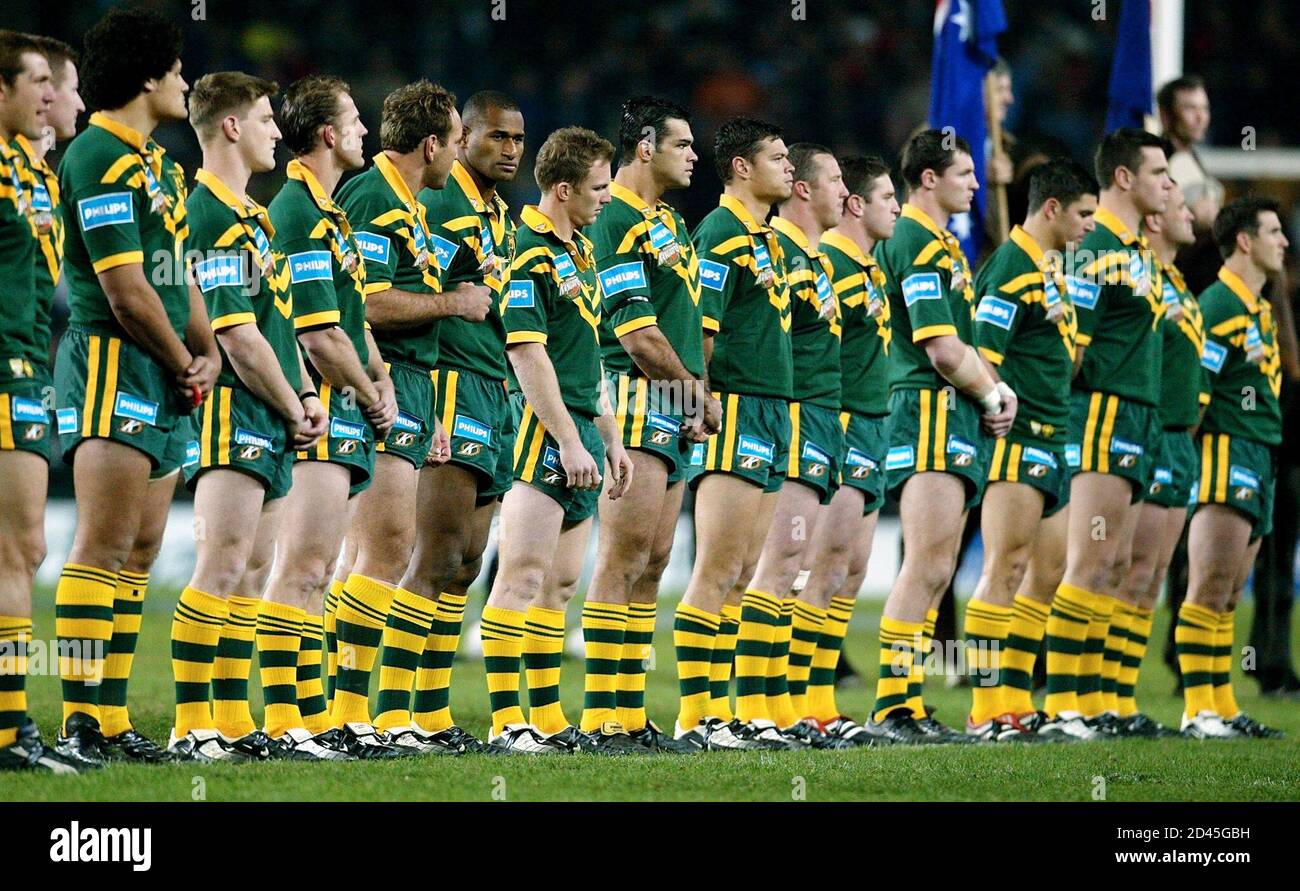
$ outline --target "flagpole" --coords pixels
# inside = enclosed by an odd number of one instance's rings
[[[1153,91],[1183,73],[1184,55],[1184,14],[1185,0],[1152,0],[1151,32],[1153,77],[1152,82]],[[1159,133],[1159,120],[1148,115],[1147,128]]]
[[[993,110],[996,99],[996,74],[990,70],[984,77],[984,98],[985,112],[992,156],[998,156],[1003,153],[1002,126],[994,120]],[[1009,236],[1010,223],[1006,185],[1002,183],[994,183],[993,188],[994,205],[996,216],[997,231],[999,235],[999,243],[1005,242]]]

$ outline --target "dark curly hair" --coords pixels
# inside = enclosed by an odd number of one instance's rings
[[[165,76],[180,57],[183,38],[178,27],[155,12],[137,8],[113,8],[85,34],[81,63],[79,67],[81,93],[91,107],[101,109],[121,108],[141,93],[146,82]]]

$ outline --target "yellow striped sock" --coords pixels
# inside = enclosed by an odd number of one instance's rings
[[[1139,712],[1135,698],[1135,692],[1143,659],[1144,659],[1153,622],[1153,610],[1128,606],[1130,624],[1126,635],[1124,652],[1119,673],[1117,677],[1117,691],[1118,713],[1121,718],[1130,717]]]
[[[386,731],[393,728],[409,726],[412,720],[410,710],[411,692],[419,662],[437,609],[437,602],[399,587],[395,591],[383,634],[383,652],[380,663],[380,687],[377,702],[378,713],[374,722],[378,729]]]
[[[835,683],[838,664],[841,658],[843,643],[856,601],[850,597],[833,597],[827,610],[812,659],[807,693],[809,713],[818,721],[826,723],[841,716],[835,697]]]
[[[967,663],[972,692],[971,723],[979,725],[1005,712],[1000,684],[1000,653],[1005,645],[1011,622],[1012,608],[976,600],[967,603],[964,628],[967,645]]]
[[[1118,687],[1118,679],[1127,645],[1128,631],[1132,621],[1132,607],[1117,598],[1109,598],[1112,602],[1112,609],[1108,628],[1104,643],[1104,649],[1101,688],[1104,711],[1114,714],[1119,714]]]
[[[927,716],[923,698],[925,671],[925,660],[930,652],[938,616],[938,609],[927,610],[920,643],[920,649],[911,663],[910,676],[907,689],[908,693],[907,707],[912,711],[913,717],[919,720]]]
[[[585,649],[585,682],[584,704],[579,728],[587,732],[600,730],[607,723],[617,724],[617,695],[619,668],[629,617],[628,604],[586,602],[583,606],[581,618]]]
[[[772,654],[769,660],[766,688],[767,710],[773,721],[781,728],[792,727],[802,716],[795,711],[788,687],[789,649],[792,633],[793,614],[796,601],[790,597],[780,601],[780,613],[773,637]]]
[[[395,589],[382,581],[354,573],[349,576],[335,612],[337,657],[335,693],[331,709],[331,721],[336,728],[350,722],[371,723],[368,699],[370,678],[378,651]]]
[[[1219,614],[1185,600],[1179,609],[1175,630],[1175,647],[1183,683],[1186,717],[1193,717],[1202,712],[1216,713],[1214,678],[1214,657],[1219,630]]]
[[[651,658],[656,617],[656,603],[632,602],[629,606],[628,623],[620,658],[617,682],[617,720],[628,733],[643,729],[647,723],[645,704],[645,691],[647,666]]]
[[[113,632],[108,647],[100,693],[100,712],[101,732],[107,737],[112,737],[132,728],[128,710],[127,689],[142,618],[143,602],[147,591],[149,575],[124,570],[119,572],[113,606]]]
[[[28,617],[0,616],[0,750],[16,742],[18,732],[25,722],[27,710],[27,700],[25,684],[28,667],[28,653],[32,635],[32,620]]]
[[[210,686],[217,646],[228,616],[228,605],[225,600],[187,586],[181,593],[174,611],[171,629],[171,658],[175,687],[176,707],[173,731],[178,738],[195,729],[214,729],[214,722],[210,706]]]
[[[710,658],[709,681],[709,702],[706,708],[706,714],[728,723],[735,718],[731,706],[730,687],[740,623],[741,608],[739,604],[723,604],[718,621],[718,626]]]
[[[298,706],[297,677],[299,649],[306,612],[295,606],[261,600],[257,618],[256,635],[260,679],[263,691],[264,715],[263,729],[270,737],[279,738],[286,730],[304,727],[304,722]]]
[[[344,589],[344,580],[333,578],[324,599],[323,612],[323,639],[325,666],[324,685],[327,707],[332,709],[337,670],[336,612],[339,597],[341,597]]]
[[[260,600],[238,596],[232,596],[227,599],[229,614],[218,643],[212,678],[213,702],[213,713],[216,729],[225,736],[232,739],[244,736],[256,730],[249,704],[249,682]]]
[[[483,608],[480,630],[492,719],[492,737],[499,736],[507,725],[525,723],[519,697],[520,669],[525,617],[523,612],[490,606]]]
[[[427,732],[438,732],[454,726],[450,705],[450,686],[453,666],[462,628],[467,595],[442,592],[439,597],[436,610],[426,639],[416,675],[416,690],[413,702],[412,721]]]
[[[1018,594],[1014,599],[1005,647],[1000,656],[1000,684],[1004,710],[1018,716],[1035,711],[1032,700],[1034,666],[1042,645],[1050,614],[1050,606]]]
[[[736,647],[735,667],[736,681],[736,718],[745,723],[760,720],[772,721],[772,717],[768,711],[766,693],[768,669],[781,612],[780,601],[770,594],[752,588],[747,590],[742,599],[740,624]]]
[[[560,682],[565,636],[565,615],[563,611],[531,606],[525,615],[522,655],[529,702],[529,722],[544,734],[555,734],[569,726],[560,701]]]
[[[104,661],[113,630],[113,603],[118,582],[116,573],[94,567],[69,563],[64,566],[55,594],[56,630],[59,652],[59,667],[63,697],[63,720],[79,712],[99,720],[99,696],[104,670]]]
[[[789,648],[788,683],[790,699],[795,714],[800,718],[811,716],[807,692],[813,658],[821,631],[826,619],[826,610],[800,601],[795,603],[792,621]]]
[[[1105,699],[1103,691],[1103,675],[1110,623],[1116,601],[1107,595],[1090,592],[1090,605],[1091,615],[1080,663],[1079,700],[1080,709],[1086,719],[1095,717],[1105,711]]]
[[[904,709],[910,712],[908,691],[914,662],[919,657],[925,624],[899,620],[886,616],[882,616],[879,632],[879,673],[876,698],[872,712],[872,720],[881,721],[895,709]]]
[[[1079,700],[1080,664],[1092,616],[1091,607],[1092,595],[1084,589],[1063,582],[1059,586],[1051,606],[1046,628],[1046,647],[1047,693],[1044,706],[1045,712],[1052,718],[1063,713],[1073,715],[1081,712]]]
[[[673,636],[680,693],[678,723],[687,730],[696,726],[710,716],[710,673],[714,642],[719,633],[720,617],[706,612],[683,602],[677,606],[674,617]]]
[[[299,708],[304,727],[314,735],[331,729],[327,702],[324,692],[322,676],[323,630],[323,616],[307,614],[303,623],[296,675],[296,689]]]
[[[1230,610],[1218,615],[1218,625],[1215,637],[1212,673],[1214,686],[1213,693],[1216,712],[1225,719],[1233,719],[1241,710],[1235,699],[1231,678],[1231,666],[1234,648],[1234,626],[1235,612]]]

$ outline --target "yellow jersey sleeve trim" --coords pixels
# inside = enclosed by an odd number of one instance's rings
[[[912,340],[915,344],[922,340],[934,337],[948,335],[957,336],[957,328],[953,325],[944,324],[923,327],[913,332]]]
[[[1003,355],[991,349],[982,346],[978,348],[980,354],[992,364],[999,367],[1005,359]]]
[[[708,316],[702,316],[702,327],[704,331],[714,334],[718,333],[720,330],[720,322]]]
[[[515,331],[507,333],[506,340],[506,344],[511,345],[529,343],[535,343],[546,344],[548,341],[547,336],[544,332],[528,331]]]
[[[340,311],[336,310],[327,310],[298,316],[294,321],[295,330],[319,325],[330,324],[339,324],[341,317]]]
[[[144,265],[144,251],[129,251],[108,256],[96,261],[92,265],[93,271],[97,274],[123,265],[137,264]]]
[[[369,283],[365,286],[365,295],[369,296],[369,295],[382,292],[391,289],[393,286],[391,282],[375,282]]]
[[[1076,345],[1086,347],[1091,344],[1092,337],[1090,335],[1079,332],[1076,336]]]
[[[614,333],[616,337],[620,338],[625,335],[648,327],[657,326],[657,317],[653,316],[645,316],[633,319],[621,325],[614,328]]]
[[[250,312],[237,312],[214,318],[211,321],[211,326],[214,332],[218,332],[222,330],[244,324],[252,323],[256,324],[256,317],[254,313]]]

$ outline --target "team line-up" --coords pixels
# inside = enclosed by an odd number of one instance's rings
[[[842,157],[749,117],[723,122],[712,147],[724,194],[692,232],[662,195],[689,186],[698,160],[688,111],[658,97],[625,101],[616,145],[579,126],[551,132],[534,156],[540,199],[513,218],[496,188],[515,179],[525,148],[525,119],[511,96],[485,90],[463,102],[427,80],[400,87],[383,101],[377,156],[363,156],[366,127],[342,79],[311,75],[286,87],[236,71],[183,79],[179,30],[151,12],[113,10],[86,33],[81,54],[53,39],[0,31],[0,540],[0,767],[76,772],[114,760],[341,760],[470,753],[684,753],[937,743],[1078,741],[1116,736],[1275,737],[1236,706],[1230,676],[1234,610],[1271,514],[1280,423],[1278,329],[1263,287],[1287,249],[1275,202],[1245,197],[1222,209],[1213,232],[1224,261],[1216,283],[1194,297],[1172,260],[1192,238],[1192,216],[1169,173],[1166,142],[1140,129],[1110,132],[1095,151],[1095,176],[1072,160],[1054,159],[1031,174],[1027,217],[975,272],[947,227],[978,189],[970,146],[952,133],[922,130],[901,151],[902,207],[888,165],[877,157]],[[145,593],[178,473],[194,493],[198,560],[171,620],[176,716],[166,748],[133,729],[126,694]],[[78,525],[54,596],[64,716],[51,746],[27,717],[25,688],[33,574],[41,561],[48,467],[55,438],[74,475]],[[981,503],[985,564],[964,624],[978,676],[965,729],[941,725],[923,702],[924,661],[970,507]],[[874,706],[861,724],[840,712],[833,688],[840,651],[885,497],[899,500],[905,556],[879,623],[880,673]],[[1189,516],[1190,586],[1175,629],[1186,703],[1179,731],[1142,714],[1133,696],[1166,567]],[[686,485],[695,489],[695,564],[672,625],[681,704],[671,733],[648,719],[643,696],[658,595]],[[453,722],[448,696],[469,584],[476,578],[499,501],[499,568],[480,621],[492,727],[482,742]],[[579,722],[568,720],[558,694],[565,619],[598,511],[597,563],[582,609],[586,688]],[[192,182],[150,133],[181,118],[191,123],[204,159]],[[247,196],[249,179],[275,169],[278,142],[290,151],[284,186],[266,208]],[[63,281],[70,322],[49,369],[51,301]],[[254,649],[266,708],[259,727],[247,702]],[[1041,711],[1031,699],[1034,663],[1046,643],[1047,696]],[[77,134],[83,96],[96,111]],[[64,139],[56,174],[45,155]]]

